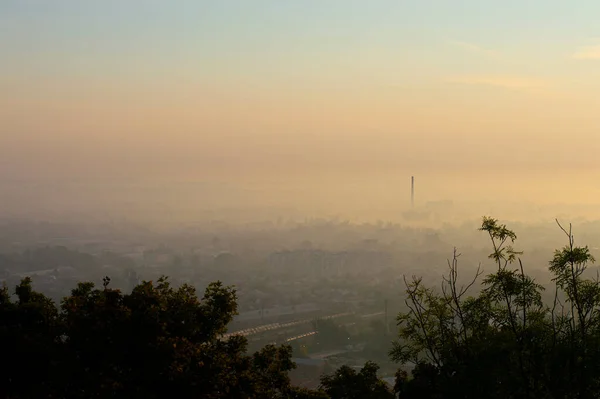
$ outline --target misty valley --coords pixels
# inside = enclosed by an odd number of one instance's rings
[[[565,247],[560,223],[519,224],[519,238],[503,224],[490,218],[436,229],[401,223],[354,223],[324,219],[261,225],[221,223],[157,229],[124,222],[97,225],[4,218],[0,224],[0,279],[4,287],[0,309],[8,354],[22,349],[43,364],[84,364],[95,350],[166,356],[157,342],[182,339],[200,353],[174,353],[153,371],[167,379],[145,389],[162,396],[168,392],[199,392],[215,390],[214,397],[254,397],[225,378],[221,388],[209,387],[203,382],[181,384],[162,368],[177,366],[179,357],[209,356],[202,348],[209,344],[211,351],[229,350],[218,346],[237,341],[236,357],[269,356],[289,363],[280,366],[279,385],[259,388],[256,375],[247,382],[257,397],[366,397],[364,392],[380,392],[371,397],[423,397],[423,382],[433,394],[458,377],[443,376],[449,366],[454,376],[464,372],[448,362],[473,362],[488,361],[496,349],[521,354],[522,347],[506,348],[509,343],[523,345],[524,336],[543,338],[543,322],[552,319],[553,345],[563,344],[576,329],[587,328],[584,341],[577,340],[577,345],[592,345],[585,356],[596,357],[592,341],[596,327],[597,269],[593,263],[598,247]],[[104,368],[125,368],[115,375],[100,377],[92,384],[69,388],[60,378],[19,388],[19,366],[11,371],[4,387],[7,397],[37,397],[55,389],[88,395],[92,385],[101,395],[136,395],[130,389],[139,389],[134,364],[120,354],[85,369],[104,376]],[[217,372],[209,365],[179,366],[178,373],[193,373],[197,378],[236,369],[232,364]],[[591,221],[576,226],[578,241],[593,241],[600,233],[600,223]],[[573,257],[574,280],[559,275]],[[483,396],[488,388],[474,380],[471,392]],[[492,348],[477,347],[478,354],[462,352],[491,339]],[[264,374],[269,372],[254,364],[244,373]],[[523,375],[509,375],[511,384],[523,384]],[[50,347],[33,353],[31,345],[43,345],[45,339]],[[541,385],[547,376],[526,375]],[[356,383],[354,396],[340,392]],[[152,324],[165,317],[164,325],[156,332]],[[35,334],[60,334],[66,341],[48,336],[41,338]],[[179,331],[177,319],[194,329]],[[581,298],[576,303],[573,291],[579,284]],[[549,342],[529,343],[541,351]],[[542,361],[529,351],[527,362]],[[215,312],[207,319],[194,312]],[[127,335],[141,328],[140,337]],[[148,312],[159,312],[147,321]],[[553,251],[564,247],[562,255]],[[543,385],[549,393],[555,388]],[[63,356],[77,356],[69,361]]]
[[[0,0],[0,399],[600,399],[600,141],[600,1],[367,0]]]

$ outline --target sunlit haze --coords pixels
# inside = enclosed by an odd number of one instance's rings
[[[278,207],[309,216],[317,212],[373,218],[405,211],[410,199],[410,176],[416,176],[416,204],[449,199],[457,203],[479,203],[481,212],[494,210],[485,203],[595,204],[599,194],[600,106],[600,2],[595,0],[563,1],[328,0],[130,1],[2,0],[0,12],[0,198],[11,210],[25,212],[30,207],[93,209],[114,206],[125,201],[167,203],[187,209]]]

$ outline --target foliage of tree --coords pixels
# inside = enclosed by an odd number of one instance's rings
[[[485,217],[480,230],[488,235],[493,249],[489,257],[496,263],[496,271],[484,278],[482,291],[476,295],[468,295],[469,290],[482,273],[479,268],[468,285],[457,284],[459,254],[455,251],[440,289],[425,287],[421,279],[416,277],[406,282],[408,311],[398,316],[399,336],[390,354],[400,364],[415,364],[412,376],[398,375],[396,387],[404,398],[600,398],[600,281],[584,278],[584,271],[594,260],[587,247],[576,246],[571,229],[565,229],[557,222],[567,238],[567,245],[555,253],[548,266],[555,284],[554,301],[549,304],[542,303],[542,287],[526,274],[518,252],[513,246],[517,238],[516,234],[495,219]]]
[[[293,367],[291,347],[270,345],[253,354],[246,354],[247,339],[236,335],[226,340],[221,338],[237,309],[235,290],[218,282],[209,285],[201,299],[197,297],[194,288],[184,285],[175,290],[164,277],[154,283],[145,281],[128,294],[110,288],[108,277],[101,288],[95,288],[92,283],[81,283],[62,302],[60,308],[43,295],[32,290],[30,279],[25,279],[16,287],[13,299],[6,287],[0,290],[0,344],[3,357],[0,387],[0,398],[160,398],[171,397],[226,398],[310,398],[320,394],[291,387],[288,373]]]
[[[383,380],[377,377],[377,372],[380,366],[368,360],[359,372],[346,365],[342,366],[331,375],[326,375],[321,378],[321,389],[329,395],[333,399],[393,399],[394,395]]]

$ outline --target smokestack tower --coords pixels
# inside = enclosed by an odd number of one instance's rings
[[[414,207],[414,176],[411,176],[411,207]]]

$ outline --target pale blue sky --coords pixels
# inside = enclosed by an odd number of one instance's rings
[[[224,61],[229,62],[232,58],[250,62],[285,62],[286,55],[293,60],[294,56],[356,53],[365,48],[380,48],[403,54],[409,63],[413,57],[433,58],[447,61],[446,68],[453,69],[464,58],[449,56],[457,49],[448,49],[447,40],[462,41],[498,51],[510,52],[534,59],[549,54],[566,56],[590,39],[600,37],[600,2],[593,0],[566,1],[562,0],[455,1],[445,0],[369,0],[272,0],[204,1],[200,0],[148,1],[6,0],[0,2],[0,46],[6,57],[3,68],[65,68],[78,57],[88,56],[110,64],[116,62],[114,58],[137,56],[144,60],[166,65],[184,60],[195,63]],[[29,60],[37,60],[38,64],[28,64]]]

